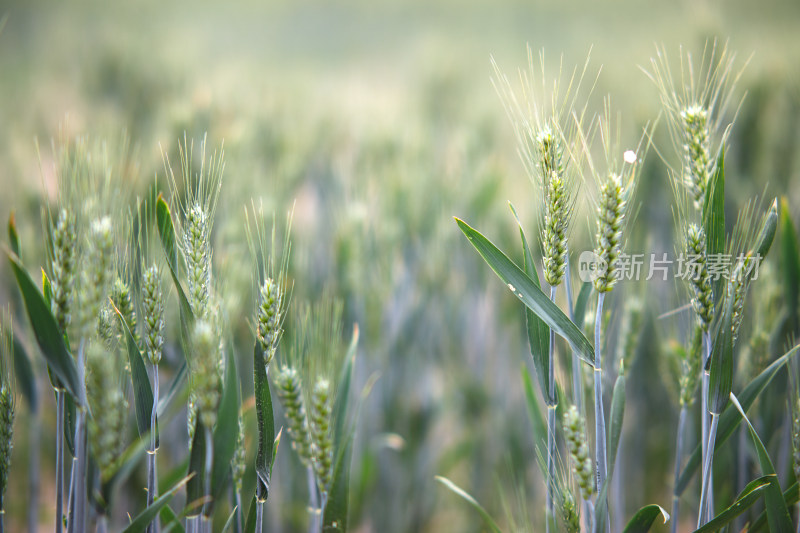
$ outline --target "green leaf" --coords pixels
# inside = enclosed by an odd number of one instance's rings
[[[758,235],[754,252],[762,261],[765,259],[773,243],[777,228],[778,220],[778,206],[776,197],[769,210],[765,215]]]
[[[230,472],[230,465],[236,449],[236,439],[230,437],[238,433],[238,416],[240,405],[240,393],[238,375],[236,367],[236,359],[232,349],[227,349],[226,354],[225,378],[219,405],[217,420],[213,434],[213,464],[211,485],[213,498],[208,507],[209,511],[213,510],[214,503],[220,498]]]
[[[602,530],[602,525],[606,524],[608,510],[607,497],[608,488],[613,478],[617,456],[624,418],[625,402],[626,398],[625,389],[625,378],[624,374],[619,374],[614,385],[610,415],[607,456],[608,460],[607,476],[598,493],[597,502],[605,502],[601,505],[596,505],[594,522],[596,531]]]
[[[178,249],[176,243],[175,231],[169,206],[160,193],[156,202],[156,219],[159,235],[167,261],[168,267],[178,295],[181,320],[181,326],[182,334],[184,339],[189,339],[192,326],[194,323],[194,316],[189,302],[179,280],[178,274],[179,270],[178,253]]]
[[[710,367],[708,408],[711,413],[721,414],[727,405],[729,396],[732,389],[734,363],[733,362],[733,330],[732,326],[733,314],[733,297],[725,298],[724,311],[722,317],[717,322],[712,351],[709,362]]]
[[[161,529],[161,533],[168,533],[174,530],[180,533],[186,533],[178,517],[175,513],[167,504],[160,510]]]
[[[788,508],[800,502],[800,485],[796,482],[783,493],[784,500]],[[749,533],[755,533],[761,530],[767,523],[767,514],[764,509],[750,527]]]
[[[527,408],[531,423],[534,440],[534,447],[538,457],[546,457],[547,453],[547,430],[545,421],[534,391],[532,379],[527,367],[523,363],[522,368],[522,376]],[[543,469],[542,473],[545,477],[548,473]],[[537,461],[537,464],[542,467],[541,461]]]
[[[256,495],[254,494],[251,500],[244,528],[243,533],[255,533],[257,514],[257,504],[258,506]]]
[[[756,479],[747,484],[737,497],[734,503],[703,526],[693,533],[708,533],[719,530],[732,522],[737,517],[743,513],[762,497],[764,489],[769,486],[773,477],[768,475]]]
[[[483,519],[487,527],[494,533],[502,533],[498,525],[483,507],[469,494],[447,478],[440,476],[436,476],[435,479],[441,483],[451,491],[469,503],[480,515]]]
[[[231,530],[232,526],[233,526],[237,511],[237,507],[235,506],[234,505],[233,509],[230,514],[223,527],[222,532],[222,533],[226,533]]]
[[[333,409],[334,430],[333,435],[333,441],[334,449],[339,450],[342,444],[345,440],[348,408],[353,369],[357,352],[359,337],[359,329],[358,324],[354,324],[350,344],[347,350],[342,369]]]
[[[15,214],[12,212],[9,217],[8,224],[9,247],[14,254],[19,258],[21,258],[21,251],[20,242],[15,219]]]
[[[152,411],[154,400],[149,378],[140,350],[125,318],[110,298],[109,301],[122,325],[125,335],[131,375],[133,385],[134,401],[138,432],[140,436],[149,435],[151,428]],[[159,444],[158,424],[156,419],[156,448]]]
[[[640,509],[630,520],[623,531],[623,533],[647,533],[657,518],[661,517],[665,525],[670,518],[666,510],[655,504],[651,504]]]
[[[13,350],[15,379],[26,401],[31,412],[35,413],[38,409],[38,394],[36,386],[36,379],[31,362],[23,346],[16,335],[13,340]]]
[[[726,236],[725,227],[725,200],[724,193],[725,187],[724,164],[724,144],[720,149],[717,159],[715,171],[706,187],[705,199],[703,209],[703,225],[706,236],[706,250],[708,255],[724,253]],[[723,299],[724,279],[721,275],[714,283],[713,294],[717,304]]]
[[[18,256],[7,250],[8,256],[24,301],[29,320],[39,347],[53,372],[75,400],[80,402],[78,394],[79,389],[76,365],[68,349],[55,319],[42,294],[20,262]]]
[[[781,490],[780,484],[775,472],[773,464],[766,449],[746,415],[735,395],[731,392],[730,397],[731,401],[736,408],[747,425],[755,447],[762,472],[764,476],[771,476],[769,484],[764,493],[769,530],[774,533],[793,533],[792,521]]]
[[[594,350],[592,345],[581,332],[549,297],[545,295],[525,273],[480,233],[461,220],[456,218],[457,224],[473,246],[502,281],[512,288],[514,294],[552,329],[570,343],[574,351],[589,365],[593,368]]]
[[[592,291],[592,282],[584,282],[578,294],[574,311],[575,317],[575,325],[581,330],[584,326],[585,314]]]
[[[535,313],[525,306],[526,326],[531,354],[542,394],[550,405],[555,405],[557,399],[550,396],[550,364],[549,359],[550,337],[550,329]],[[521,223],[513,206],[509,204],[519,228],[523,251],[523,263],[525,274],[534,282],[535,286],[541,290],[541,286],[536,267]]]
[[[741,404],[745,411],[749,409],[761,393],[769,384],[778,372],[797,352],[800,345],[798,345],[776,360],[765,369],[746,386],[738,397]],[[715,451],[719,448],[735,431],[742,419],[735,407],[729,404],[719,419]],[[690,482],[694,474],[699,468],[701,461],[701,448],[699,444],[690,457],[680,476],[675,492],[678,495],[682,494]]]
[[[786,300],[786,308],[789,312],[791,323],[793,329],[797,327],[798,319],[797,311],[800,298],[800,246],[791,215],[788,201],[784,196],[781,200],[781,268],[783,272],[783,293]]]
[[[190,476],[186,476],[179,482],[156,499],[153,504],[147,507],[135,518],[130,523],[123,533],[137,533],[145,531],[147,527],[159,513],[161,509],[169,503],[176,492],[190,481]]]
[[[192,505],[205,498],[205,466],[206,446],[205,429],[198,415],[197,418],[189,457],[188,474],[191,478],[187,484],[186,497],[187,506]],[[202,509],[198,508],[189,516],[199,516]]]
[[[337,450],[337,457],[327,501],[323,515],[323,533],[335,532],[346,533],[348,528],[349,492],[350,468],[352,451],[353,433],[350,432],[341,449]]]
[[[275,429],[272,399],[260,344],[257,340],[254,347],[254,394],[258,433],[258,443],[255,466],[257,477],[257,483],[256,494],[261,501],[268,499],[270,486],[271,470],[270,466],[273,460],[274,451]]]

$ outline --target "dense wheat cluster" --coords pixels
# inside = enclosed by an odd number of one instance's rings
[[[171,3],[9,2],[0,7],[0,221],[0,531],[252,533],[437,532],[800,531],[800,356],[800,211],[800,85],[796,79],[798,6],[787,0],[714,3],[558,2],[277,2]]]

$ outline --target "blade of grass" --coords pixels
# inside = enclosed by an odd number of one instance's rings
[[[783,493],[784,500],[788,508],[799,503],[800,501],[800,485],[796,482]],[[764,528],[767,524],[767,513],[764,509],[753,522],[749,529],[749,533],[756,533]]]
[[[258,428],[258,442],[255,466],[257,478],[257,499],[262,502],[268,498],[270,486],[270,465],[273,459],[274,451],[275,430],[272,400],[260,343],[256,341],[254,349],[254,391],[256,415]]]
[[[746,412],[758,397],[766,388],[779,371],[797,352],[800,345],[798,345],[773,362],[749,383],[738,396],[741,405]],[[735,431],[742,419],[734,405],[728,405],[720,417],[717,434],[716,447],[721,446]],[[676,488],[676,494],[681,495],[691,481],[701,462],[701,450],[698,444],[687,462]]]
[[[759,500],[763,494],[764,490],[770,485],[772,476],[767,475],[756,479],[747,484],[737,497],[733,504],[719,514],[713,519],[693,533],[708,533],[719,530],[732,522],[737,517],[743,513]]]
[[[720,149],[716,162],[715,172],[707,186],[703,210],[703,224],[706,236],[707,256],[724,253],[725,241],[725,184],[724,161],[725,152],[723,144]],[[724,284],[724,277],[720,276],[714,283],[713,292],[715,303],[719,303],[722,299]]]
[[[212,489],[212,500],[208,507],[212,512],[214,504],[220,497],[229,477],[231,461],[236,450],[236,440],[230,437],[238,432],[238,414],[240,406],[240,395],[238,375],[236,368],[236,358],[232,349],[226,350],[225,379],[219,406],[217,422],[214,428],[213,439],[213,467],[211,479]]]
[[[469,494],[447,478],[440,476],[435,476],[435,479],[441,483],[451,491],[463,499],[475,510],[476,510],[483,519],[487,527],[494,533],[502,533],[502,531],[494,520],[478,502]]]
[[[138,345],[123,315],[109,298],[110,304],[121,322],[125,336],[133,388],[135,411],[139,436],[148,436],[151,429],[153,394],[148,374]],[[156,421],[156,446],[158,446],[158,426]]]
[[[756,450],[760,467],[764,476],[771,476],[769,485],[765,490],[765,501],[769,530],[774,533],[793,533],[793,526],[789,512],[772,462],[767,451],[735,395],[731,392],[730,399],[747,425]]]
[[[154,502],[152,506],[148,507],[135,517],[122,533],[142,533],[146,528],[158,514],[162,508],[169,503],[177,491],[190,481],[191,475],[185,477],[172,487],[166,491]]]
[[[78,375],[75,362],[67,347],[53,315],[42,294],[20,262],[16,255],[7,250],[7,255],[21,292],[30,323],[41,351],[48,363],[50,368],[73,398],[79,402],[79,391]]]
[[[781,228],[781,269],[783,273],[783,293],[786,300],[786,308],[789,313],[792,328],[796,328],[798,323],[798,316],[797,311],[800,300],[800,244],[791,215],[790,207],[786,197],[782,197],[781,202],[780,224]]]
[[[456,218],[456,222],[471,244],[503,282],[513,289],[513,293],[529,308],[539,316],[547,325],[571,344],[573,348],[586,363],[594,368],[594,349],[589,341],[550,298],[541,291],[529,277],[502,252],[480,233],[461,220]]]
[[[655,522],[657,518],[661,517],[665,525],[670,518],[666,510],[656,504],[651,504],[640,509],[630,520],[623,531],[623,533],[647,533]]]

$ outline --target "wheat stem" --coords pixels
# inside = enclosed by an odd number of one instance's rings
[[[158,400],[159,396],[159,373],[157,364],[152,364],[153,378],[153,402],[151,414],[150,447],[148,451],[148,488],[147,505],[148,507],[152,505],[157,495],[158,489],[156,481],[157,477],[157,448],[156,444],[157,430],[156,424]],[[159,533],[159,517],[157,515],[148,526],[147,533]]]
[[[82,339],[79,346],[77,362],[78,366],[78,382],[80,404],[77,408],[75,436],[75,449],[76,459],[74,465],[73,479],[74,495],[74,507],[71,511],[69,526],[70,531],[81,532],[86,531],[86,480],[88,472],[86,438],[86,396],[85,373],[85,340]]]
[[[687,414],[686,406],[682,405],[680,412],[678,426],[676,445],[676,453],[674,475],[673,495],[671,521],[671,533],[676,533],[678,525],[679,509],[680,496],[677,492],[677,487],[681,471],[684,433],[685,429]]]
[[[583,398],[583,385],[581,361],[577,353],[570,344],[570,348],[572,355],[572,373],[573,395],[573,404],[578,408],[580,416],[585,416],[585,408]],[[570,272],[569,261],[566,261],[565,270],[565,286],[567,301],[568,316],[571,322],[575,322],[572,285],[571,281]],[[568,250],[566,254],[568,258]]]
[[[548,387],[547,412],[547,447],[547,484],[546,507],[546,531],[549,533],[550,525],[549,517],[554,515],[554,505],[553,500],[555,472],[555,434],[556,412],[554,399],[555,397],[554,374],[554,355],[555,333],[551,327],[550,331],[548,363],[548,375],[549,383]],[[553,285],[550,290],[550,297],[551,301],[556,302],[557,286]]]
[[[704,464],[702,480],[702,485],[700,507],[697,527],[699,528],[708,521],[708,506],[714,504],[710,502],[710,496],[709,492],[711,484],[711,479],[712,475],[711,470],[713,459],[714,448],[719,417],[717,413],[712,413],[707,450],[707,455]]]
[[[255,533],[263,533],[263,525],[264,511],[264,507],[266,503],[266,500],[257,500],[256,503],[257,507],[256,508],[256,520]]]
[[[311,519],[309,525],[309,533],[316,533],[321,532],[321,520],[316,481],[313,465],[309,464],[307,468],[307,480],[309,495],[309,503]]]
[[[594,378],[595,400],[595,434],[597,477],[597,486],[598,494],[606,478],[607,472],[606,445],[606,428],[603,404],[602,359],[601,331],[602,323],[602,311],[605,293],[603,292],[598,292],[598,298],[595,327],[595,359]],[[604,505],[607,503],[602,501],[597,501],[595,505]],[[600,525],[597,525],[596,530],[600,531]]]
[[[207,498],[202,515],[201,523],[204,529],[211,533],[211,524],[212,522],[210,513],[211,499],[212,495],[211,488],[213,461],[213,436],[211,427],[205,426],[206,453],[205,460],[205,470],[204,493]]]
[[[64,389],[56,389],[56,395],[57,409],[56,432],[56,489],[57,493],[56,498],[56,524],[55,529],[56,533],[62,533],[63,523],[63,488],[64,482],[63,477],[63,461],[64,455],[63,451],[64,445],[64,416],[65,412],[64,399]]]

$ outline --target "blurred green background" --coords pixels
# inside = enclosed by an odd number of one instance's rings
[[[0,38],[0,219],[15,211],[30,265],[42,264],[40,206],[53,196],[53,141],[82,134],[115,143],[127,134],[135,153],[130,188],[142,196],[157,174],[164,190],[162,151],[174,155],[183,132],[199,141],[206,131],[213,146],[224,141],[227,164],[215,238],[218,273],[225,276],[241,357],[252,339],[247,322],[252,299],[244,238],[243,206],[253,197],[281,215],[296,202],[292,270],[296,298],[313,298],[329,285],[344,301],[346,330],[358,322],[362,335],[357,382],[379,376],[359,422],[352,486],[352,521],[358,531],[480,531],[476,516],[433,480],[437,473],[454,479],[501,519],[520,497],[539,521],[543,492],[524,404],[519,366],[530,365],[521,310],[463,238],[450,217],[461,216],[508,250],[517,250],[516,229],[505,202],[512,198],[533,236],[539,199],[518,158],[512,128],[491,83],[491,55],[510,77],[527,64],[526,45],[545,50],[547,65],[556,69],[561,55],[566,72],[582,65],[591,49],[590,74],[603,66],[589,108],[599,111],[605,93],[623,114],[623,139],[635,139],[659,114],[657,87],[642,73],[659,44],[677,59],[680,44],[699,54],[708,40],[727,42],[740,67],[750,58],[735,94],[744,100],[734,126],[727,160],[729,205],[738,206],[754,194],[787,195],[794,207],[800,199],[800,2],[588,1],[300,2],[3,1],[0,16],[8,17]],[[638,488],[626,492],[626,515],[647,502],[668,506],[676,419],[667,385],[635,379],[630,381],[622,483]],[[635,240],[659,250],[672,250],[670,196],[665,166],[652,150],[643,173]],[[304,525],[304,477],[288,446],[281,446],[269,511],[273,531],[301,531]],[[27,407],[20,401],[7,519],[13,532],[25,527],[28,483]],[[45,531],[52,525],[52,398],[40,371],[43,426],[38,519]],[[648,339],[657,339],[655,317],[675,306],[673,286],[647,289],[670,297],[649,299]],[[641,343],[635,366],[641,375],[658,366],[656,340]],[[589,202],[580,199],[572,251],[586,249],[590,232],[583,215]],[[120,489],[133,513],[142,500],[143,471]],[[2,261],[0,302],[16,302],[17,294]],[[653,136],[667,159],[673,153],[662,122]],[[166,463],[182,459],[179,450],[160,459]]]

